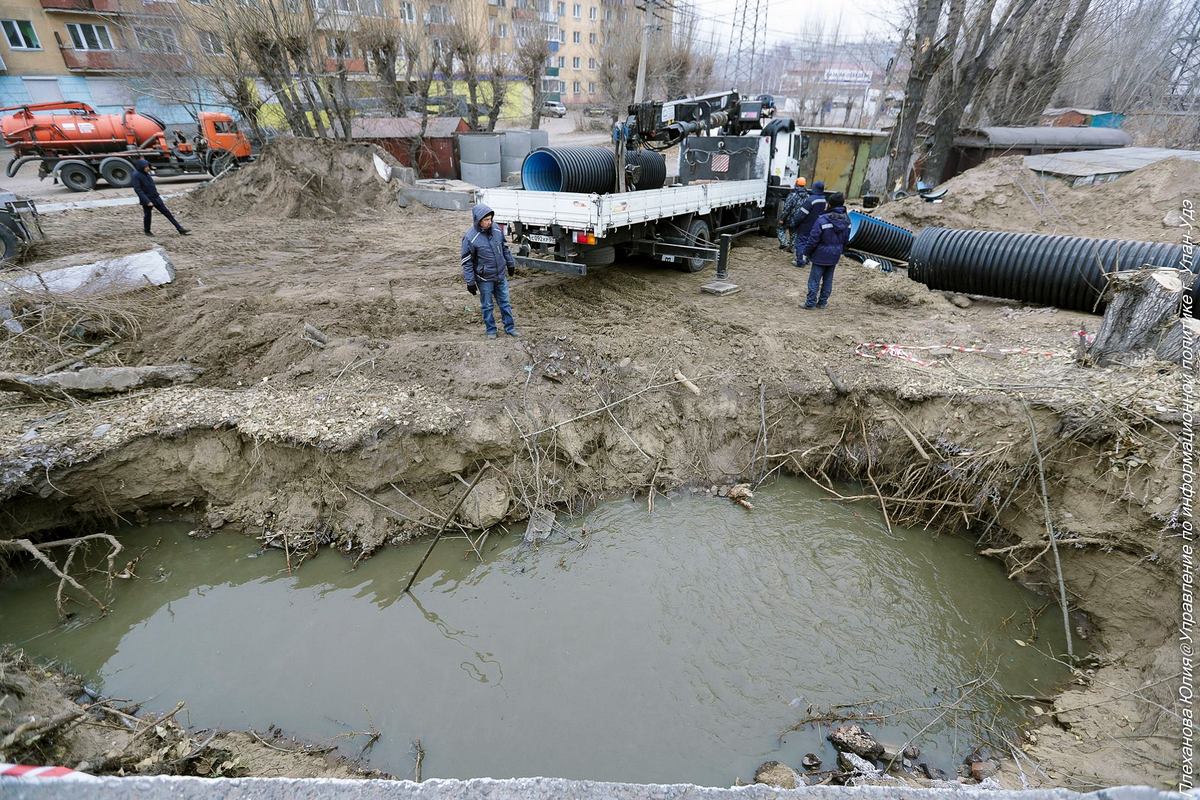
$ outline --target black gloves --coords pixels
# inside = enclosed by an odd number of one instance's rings
[[[515,266],[510,264],[507,268],[507,275],[511,278],[515,276]]]
[[[468,292],[472,295],[477,295],[477,288],[476,284],[472,283],[467,285]]]

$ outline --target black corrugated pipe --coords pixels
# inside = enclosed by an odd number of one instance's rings
[[[1179,244],[1094,239],[1070,236],[933,228],[922,229],[913,242],[908,276],[934,289],[1003,298],[1093,313],[1102,311],[1101,295],[1106,285],[1103,273],[1146,267],[1180,267],[1183,251]]]
[[[613,150],[597,147],[553,148],[539,148],[528,154],[523,162],[521,173],[523,189],[534,191],[576,192],[581,193],[607,193],[613,191],[616,181],[616,158]],[[666,162],[661,154],[644,151],[635,151],[627,154],[627,163],[641,166],[641,175],[635,189],[660,189],[666,181]]]
[[[627,153],[626,159],[628,165],[635,165],[641,168],[639,177],[631,188],[635,190],[645,190],[662,188],[666,181],[666,166],[665,159],[660,153],[642,150]]]
[[[850,224],[850,232],[849,245],[860,251],[899,261],[908,261],[914,236],[911,231],[875,217],[855,210],[849,212]]]

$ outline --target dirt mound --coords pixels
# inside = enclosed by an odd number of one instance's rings
[[[400,165],[390,154],[375,145],[349,143],[325,139],[289,138],[273,141],[266,146],[256,162],[227,174],[194,193],[191,202],[196,213],[227,212],[304,219],[328,219],[372,212],[386,205],[396,206],[396,182],[390,179],[391,168]]]
[[[1179,241],[1182,235],[1177,227],[1163,223],[1169,212],[1179,212],[1189,191],[1200,181],[1200,163],[1172,158],[1137,170],[1112,182],[1089,187],[1071,188],[1065,181],[1036,173],[1023,165],[1023,156],[1009,156],[991,159],[941,185],[948,191],[942,203],[928,203],[916,196],[886,205],[880,212],[880,217],[915,230],[931,226],[970,229],[1035,232],[1150,241]]]

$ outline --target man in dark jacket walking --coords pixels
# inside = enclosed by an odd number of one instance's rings
[[[461,261],[462,273],[469,292],[474,296],[478,291],[487,338],[494,339],[498,336],[493,313],[494,304],[499,306],[506,335],[518,337],[511,307],[507,278],[515,274],[515,262],[504,239],[503,231],[494,225],[494,212],[484,204],[476,204],[473,209],[474,225],[463,235],[461,247]]]
[[[144,159],[140,159],[135,162],[136,171],[131,184],[143,209],[144,217],[144,231],[147,236],[151,236],[152,209],[156,208],[177,230],[182,235],[189,235],[190,231],[182,226],[175,218],[166,206],[158,192],[152,175],[150,163]]]
[[[825,213],[827,209],[827,201],[824,191],[825,187],[823,181],[816,181],[809,196],[800,204],[789,220],[789,224],[793,232],[793,240],[795,248],[795,266],[802,267],[800,245],[806,240],[818,217]]]
[[[808,281],[805,309],[825,308],[832,290],[834,269],[849,240],[850,225],[844,204],[844,196],[838,191],[828,196],[829,211],[817,218],[808,236],[803,240],[797,240],[796,249],[798,266],[810,259],[812,264]]]
[[[780,250],[791,250],[793,246],[792,231],[789,225],[789,220],[809,194],[806,185],[806,177],[796,177],[794,186],[785,199],[781,212],[777,221],[777,237]]]

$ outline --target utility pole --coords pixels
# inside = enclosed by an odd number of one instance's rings
[[[644,0],[642,34],[634,99],[635,104],[641,103],[644,98],[648,52],[652,16],[651,7],[657,0]]]

